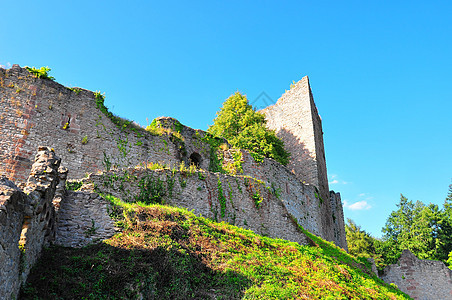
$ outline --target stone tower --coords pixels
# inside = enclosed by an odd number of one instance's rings
[[[306,75],[298,82],[292,85],[291,89],[284,93],[275,105],[270,106],[260,111],[266,114],[267,125],[270,129],[275,130],[278,136],[284,141],[286,149],[291,153],[291,159],[288,166],[296,175],[300,180],[318,187],[320,194],[324,199],[328,199],[329,192],[323,139],[322,122],[317,110],[312,94],[309,83],[309,79]]]
[[[276,131],[277,136],[283,140],[286,148],[291,154],[291,158],[288,167],[302,182],[317,186],[322,205],[322,222],[324,230],[324,236],[329,240],[338,240],[333,229],[336,217],[331,207],[326,166],[322,126],[322,122],[313,99],[308,77],[306,76],[299,81],[291,86],[291,89],[285,92],[275,104],[260,111],[265,114],[267,121],[267,127]]]

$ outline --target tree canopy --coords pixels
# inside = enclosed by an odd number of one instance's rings
[[[208,132],[215,136],[225,138],[235,148],[245,149],[264,156],[274,159],[284,165],[288,163],[290,155],[284,148],[284,143],[276,136],[275,132],[266,128],[266,120],[263,114],[255,111],[248,101],[245,95],[238,92],[227,98],[214,120],[214,124],[209,127]]]
[[[448,195],[441,209],[437,205],[433,204],[426,205],[420,201],[414,202],[401,195],[399,203],[397,205],[397,210],[391,212],[382,231],[384,235],[382,239],[374,238],[363,230],[349,218],[345,228],[349,252],[354,255],[367,258],[370,257],[374,258],[377,266],[381,270],[387,265],[396,263],[401,253],[404,249],[408,249],[420,259],[440,260],[446,263],[452,270],[452,185],[450,185]]]

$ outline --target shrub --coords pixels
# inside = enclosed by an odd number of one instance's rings
[[[209,127],[208,132],[218,137],[222,137],[228,140],[231,145],[236,148],[245,149],[276,160],[282,164],[287,165],[290,155],[284,148],[284,143],[276,136],[275,132],[266,128],[266,120],[264,115],[256,111],[248,102],[247,97],[237,92],[223,102],[223,106],[217,114],[213,125]]]

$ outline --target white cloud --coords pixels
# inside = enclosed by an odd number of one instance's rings
[[[363,197],[367,194],[364,193],[362,193],[357,196],[362,197]]]
[[[339,179],[337,174],[333,174],[329,176],[331,181],[329,181],[329,184],[341,184],[345,185],[351,183],[343,180],[341,180]]]
[[[354,202],[356,203],[349,204],[345,199],[344,203],[344,207],[345,207],[350,210],[369,210],[372,206],[365,201],[365,200]]]

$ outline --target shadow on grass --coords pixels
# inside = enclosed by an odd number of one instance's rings
[[[27,283],[21,291],[20,299],[215,299],[219,298],[228,299],[239,299],[243,297],[243,292],[251,285],[251,281],[247,278],[234,272],[224,272],[213,270],[203,262],[202,257],[198,257],[191,253],[172,249],[166,249],[159,247],[151,250],[118,248],[102,243],[78,249],[53,246],[45,250],[41,258],[30,274]]]

